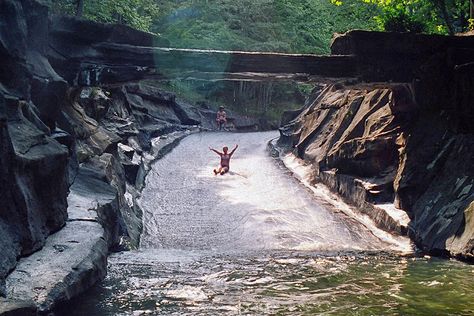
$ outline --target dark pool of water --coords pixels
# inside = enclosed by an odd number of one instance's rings
[[[283,253],[215,256],[185,251],[161,251],[130,252],[113,255],[110,260],[109,273],[105,281],[70,304],[57,315],[260,315],[264,314],[271,315],[472,315],[474,308],[474,266],[455,261],[429,258],[401,257],[380,253],[329,253],[325,254],[289,252]]]

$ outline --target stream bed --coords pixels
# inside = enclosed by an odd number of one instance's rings
[[[144,212],[144,229],[139,250],[117,253],[110,255],[107,279],[57,311],[58,315],[471,315],[474,308],[474,266],[451,260],[414,256],[407,238],[390,235],[349,216],[317,198],[266,152],[266,142],[277,136],[276,132],[238,134],[230,133],[202,133],[189,136],[169,154],[153,165],[140,201]],[[225,145],[232,149],[235,143],[240,145],[231,161],[231,173],[216,177],[211,170],[218,165],[218,156],[209,150],[209,145],[219,150]]]

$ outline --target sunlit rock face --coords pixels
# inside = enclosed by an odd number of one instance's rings
[[[474,235],[472,218],[472,205],[474,198],[474,138],[472,134],[459,132],[461,118],[452,125],[445,113],[427,111],[416,101],[411,84],[371,84],[347,87],[330,85],[321,90],[317,89],[298,116],[288,114],[288,119],[280,130],[280,145],[290,148],[295,154],[313,165],[316,172],[316,179],[324,183],[377,220],[379,215],[372,211],[372,205],[391,204],[406,211],[410,217],[409,233],[422,248],[437,254],[448,254],[465,258],[472,258]],[[386,222],[381,226],[390,226]]]
[[[316,89],[305,107],[296,117],[289,115],[290,122],[283,122],[284,126],[280,129],[281,135],[279,142],[281,146],[292,148],[293,152],[299,157],[313,164],[317,178],[326,184],[364,212],[369,214],[381,228],[402,234],[406,234],[406,224],[399,225],[383,212],[373,207],[373,204],[385,204],[393,201],[395,193],[392,185],[398,168],[400,145],[399,140],[405,130],[416,116],[417,109],[407,84],[395,84],[377,87],[368,85],[348,88],[330,85],[322,89]]]

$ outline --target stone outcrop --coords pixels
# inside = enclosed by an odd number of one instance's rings
[[[123,82],[151,77],[160,78],[173,78],[179,76],[184,72],[217,73],[244,73],[248,72],[259,73],[307,73],[325,77],[351,77],[355,75],[355,64],[352,56],[318,56],[314,55],[252,52],[226,51],[169,48],[165,40],[150,34],[146,35],[122,26],[111,26],[105,27],[95,22],[78,20],[70,17],[53,17],[50,35],[52,49],[49,58],[55,68],[65,79],[71,82],[75,80],[77,84],[89,86],[100,83]]]
[[[281,135],[279,142],[280,146],[292,148],[297,156],[313,164],[316,177],[363,212],[371,215],[376,223],[383,228],[399,234],[406,234],[406,223],[400,222],[389,213],[383,205],[394,199],[393,182],[397,171],[399,146],[398,140],[404,129],[410,124],[411,116],[417,111],[407,84],[394,84],[383,87],[355,87],[347,88],[330,85],[315,93],[319,95],[295,117],[298,112],[286,115],[290,121],[282,122]]]
[[[472,61],[474,55],[465,53],[473,49],[473,37],[458,38],[433,36],[371,33],[355,31],[335,39],[332,49],[334,53],[349,54],[373,60],[374,66],[364,72],[373,71],[373,78],[384,78],[386,72],[399,73],[399,79],[408,83],[373,83],[346,85],[328,85],[323,88],[317,87],[301,112],[288,113],[284,117],[279,144],[313,166],[316,181],[321,181],[365,213],[370,214],[379,226],[403,234],[408,233],[420,248],[433,254],[454,256],[468,260],[474,260],[474,240],[472,214],[474,195],[474,130],[471,124],[474,106]],[[407,213],[410,220],[407,226],[397,221],[400,209]],[[404,60],[408,63],[406,67],[399,67]]]
[[[74,81],[79,85],[92,86],[101,83],[123,82],[151,77],[160,79],[181,78],[218,78],[226,80],[236,80],[240,77],[246,80],[264,79],[267,74],[286,74],[304,76],[312,76],[324,81],[331,79],[355,79],[365,81],[384,81],[409,82],[418,77],[418,70],[429,60],[440,57],[449,60],[450,65],[459,65],[472,61],[474,42],[473,36],[445,36],[357,31],[351,31],[334,37],[330,56],[260,52],[225,51],[168,48],[165,40],[150,34],[137,36],[137,31],[132,31],[122,26],[112,26],[104,27],[97,23],[78,20],[70,17],[53,17],[50,35],[52,48],[49,53],[49,59],[60,74],[70,82]],[[247,73],[254,74],[248,78]]]
[[[474,46],[474,36],[449,36],[408,33],[392,33],[355,30],[342,34],[337,34],[333,39],[331,50],[331,55],[354,56],[355,69],[356,76],[365,81],[379,81],[410,82],[420,78],[420,73],[424,70],[432,71],[438,67],[446,67],[448,71],[459,65],[472,61]],[[440,83],[444,81],[445,77],[437,77]]]
[[[67,217],[66,202],[68,188],[67,171],[68,150],[55,139],[54,119],[59,107],[55,94],[63,92],[66,84],[54,71],[42,54],[48,44],[38,39],[47,36],[47,24],[42,15],[47,13],[47,9],[34,1],[1,1],[0,6],[0,48],[0,75],[0,144],[2,152],[0,179],[0,187],[2,194],[0,205],[0,247],[2,254],[0,261],[0,294],[5,294],[4,281],[5,275],[15,267],[18,257],[30,254],[43,246],[48,235],[60,229],[65,223]]]

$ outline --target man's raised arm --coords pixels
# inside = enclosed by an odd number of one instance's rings
[[[223,154],[218,151],[210,147],[209,148],[210,150],[221,156]]]
[[[230,155],[234,155],[233,154],[238,147],[238,145],[236,144],[232,151],[231,150]]]

